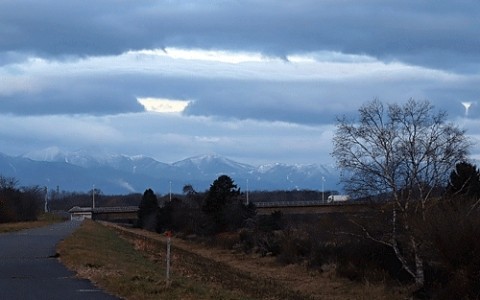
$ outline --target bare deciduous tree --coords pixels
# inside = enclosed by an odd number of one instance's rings
[[[446,122],[446,113],[442,111],[435,112],[432,104],[427,101],[416,101],[411,99],[403,105],[395,104],[384,105],[381,101],[375,100],[362,106],[359,110],[359,120],[349,120],[344,117],[337,120],[337,129],[334,138],[334,150],[332,154],[342,172],[342,181],[350,193],[360,196],[388,195],[391,209],[389,226],[374,234],[362,225],[365,236],[391,247],[405,270],[412,276],[419,287],[424,285],[424,264],[420,249],[422,243],[416,236],[412,219],[424,219],[430,203],[435,196],[435,191],[446,186],[450,172],[458,162],[465,160],[470,143],[465,135],[465,131],[452,124]]]

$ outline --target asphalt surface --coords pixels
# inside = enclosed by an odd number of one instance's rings
[[[105,293],[94,286],[89,281],[75,278],[75,274],[62,265],[56,257],[56,245],[75,230],[82,223],[77,221],[70,221],[45,227],[27,230],[12,233],[0,234],[0,299],[66,299],[70,300],[81,299],[119,299]]]

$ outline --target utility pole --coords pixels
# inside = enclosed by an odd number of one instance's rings
[[[95,185],[93,185],[92,194],[92,209],[96,208],[95,207]]]
[[[322,203],[325,204],[325,199],[324,194],[325,196],[324,186],[325,178],[326,177],[322,176]]]
[[[248,207],[249,203],[249,179],[246,179],[246,204]]]
[[[169,181],[169,200],[171,203],[172,199],[172,183],[173,182]]]
[[[48,187],[45,186],[45,195],[44,212],[47,213],[48,211]]]

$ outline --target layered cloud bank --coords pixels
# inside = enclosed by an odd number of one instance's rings
[[[480,38],[478,34],[480,5],[475,1],[462,1],[454,5],[442,0],[431,5],[414,1],[390,3],[379,1],[300,1],[279,3],[271,1],[242,2],[226,1],[135,1],[131,2],[97,1],[94,5],[76,0],[68,2],[21,0],[0,2],[0,140],[4,153],[18,154],[53,146],[71,150],[98,147],[117,153],[149,155],[163,161],[174,161],[202,153],[217,153],[246,162],[329,163],[334,123],[337,116],[353,115],[361,104],[376,98],[383,101],[402,102],[412,98],[431,101],[437,108],[446,110],[452,120],[466,128],[475,141],[478,135],[480,76]],[[473,156],[478,157],[479,150],[474,150]]]

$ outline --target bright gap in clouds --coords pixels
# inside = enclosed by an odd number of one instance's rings
[[[146,98],[137,98],[137,101],[144,107],[146,111],[154,112],[167,113],[179,113],[183,112],[188,105],[189,105],[190,101],[181,100],[177,100],[162,98],[155,98],[150,97]]]
[[[209,61],[225,63],[237,64],[247,62],[261,62],[267,59],[259,53],[253,52],[238,52],[215,50],[193,49],[171,48],[166,48],[164,49],[159,49],[145,50],[135,51],[135,53],[150,55],[163,56],[167,56],[176,59],[190,60]]]

